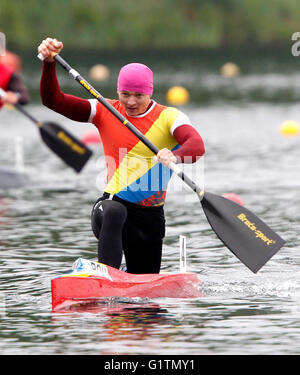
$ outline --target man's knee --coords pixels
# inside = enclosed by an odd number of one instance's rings
[[[99,207],[100,210],[102,210],[103,216],[103,220],[108,221],[113,224],[121,224],[125,222],[127,215],[127,211],[126,207],[122,204],[118,202],[111,200],[105,200],[107,201],[102,201],[102,206]]]
[[[118,202],[110,200],[104,200],[97,202],[93,208],[91,219],[91,224],[93,232],[96,238],[99,238],[100,231],[103,224],[105,221],[105,225],[110,226],[119,226],[123,225],[127,217],[127,210],[125,206]]]

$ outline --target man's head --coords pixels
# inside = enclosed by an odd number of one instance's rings
[[[118,92],[119,98],[128,115],[132,116],[136,116],[145,112],[150,104],[151,99],[150,99],[153,92],[153,74],[150,68],[143,64],[137,63],[132,63],[130,64],[124,65],[120,71],[118,79]]]
[[[21,59],[15,54],[7,50],[6,50],[4,54],[1,56],[0,54],[0,63],[5,65],[14,71],[19,73],[20,71],[21,73],[22,64]]]

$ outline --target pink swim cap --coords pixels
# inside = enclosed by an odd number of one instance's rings
[[[122,67],[119,74],[118,81],[118,88],[117,86],[118,91],[129,91],[152,95],[153,91],[153,73],[150,68],[143,64],[139,63],[131,63]]]

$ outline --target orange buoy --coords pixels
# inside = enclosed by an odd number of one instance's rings
[[[92,67],[89,72],[89,75],[92,80],[99,81],[103,81],[108,79],[110,74],[110,72],[108,68],[104,65],[100,64],[97,64]]]
[[[222,76],[223,75],[225,77],[230,77],[230,78],[238,76],[240,73],[240,68],[235,63],[229,62],[223,65],[220,70]]]
[[[82,138],[82,142],[87,145],[88,144],[101,144],[102,142],[101,138],[98,131],[96,130],[89,130],[85,132]]]
[[[226,193],[222,194],[223,197],[229,199],[242,206],[244,205],[243,201],[242,200],[237,194],[233,193]]]

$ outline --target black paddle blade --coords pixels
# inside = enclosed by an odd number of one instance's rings
[[[87,148],[83,143],[78,140],[71,134],[65,130],[57,124],[49,122],[45,122],[39,127],[41,136],[44,141],[51,150],[58,156],[68,165],[74,169],[78,174],[91,156],[93,152]]]
[[[246,208],[226,198],[210,193],[205,192],[201,203],[206,217],[212,228],[220,239],[231,252],[236,256],[253,272],[255,273],[284,245],[285,241],[271,229],[260,219]]]

